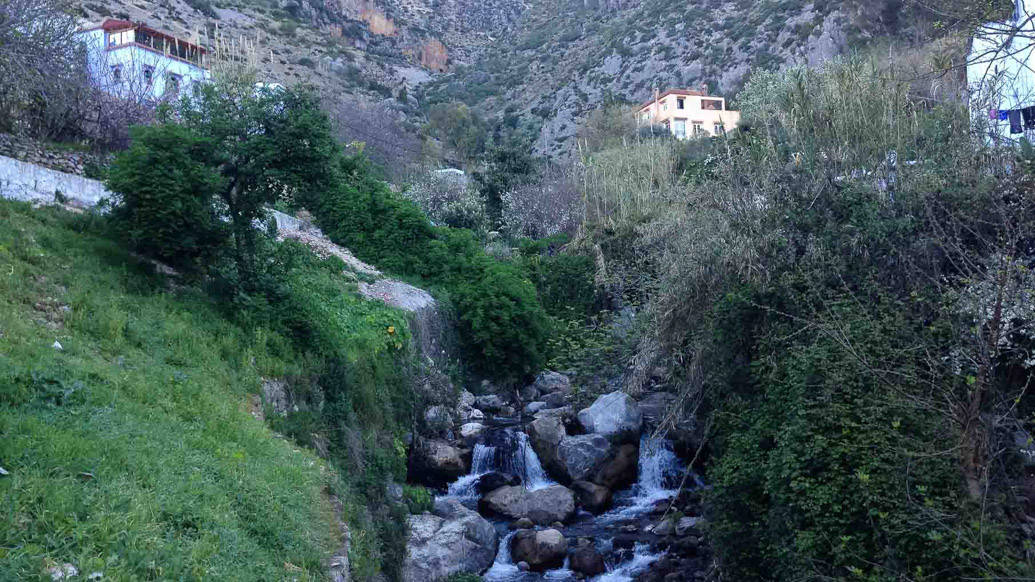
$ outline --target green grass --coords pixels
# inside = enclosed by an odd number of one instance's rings
[[[146,265],[88,227],[90,219],[51,209],[31,210],[27,205],[0,201],[0,465],[11,474],[0,478],[0,580],[47,579],[47,563],[72,563],[83,575],[102,571],[105,580],[307,580],[323,578],[322,561],[337,544],[333,514],[323,492],[338,485],[338,477],[317,457],[276,436],[245,409],[248,395],[258,390],[260,377],[292,370],[292,343],[273,332],[248,332],[226,319],[206,295],[190,288],[172,289]]]

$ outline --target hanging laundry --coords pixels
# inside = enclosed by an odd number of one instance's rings
[[[1021,110],[1010,110],[1008,117],[1010,125],[1010,134],[1018,134],[1023,132],[1021,120]]]
[[[1035,129],[1035,106],[1031,106],[1025,108],[1021,110],[1025,129]]]
[[[1008,119],[1009,114],[1009,110],[999,110],[998,113],[998,119],[1001,121],[1007,121]]]
[[[998,119],[999,113],[1000,112],[996,109],[990,109],[989,112],[989,118],[990,120],[994,120]]]

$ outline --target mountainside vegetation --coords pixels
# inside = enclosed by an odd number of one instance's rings
[[[1030,360],[1031,179],[1027,159],[1010,150],[986,147],[965,106],[951,103],[933,105],[912,93],[908,83],[887,79],[865,61],[837,61],[818,68],[754,75],[740,96],[748,130],[728,139],[685,144],[667,140],[626,143],[584,157],[587,206],[584,236],[574,244],[602,249],[611,285],[646,305],[650,320],[630,361],[642,363],[626,373],[626,389],[637,391],[651,362],[666,361],[673,382],[682,386],[682,408],[698,431],[710,438],[706,497],[720,570],[737,579],[940,579],[1022,577],[1032,574],[1026,529],[1029,479],[1022,449],[1031,429]]]

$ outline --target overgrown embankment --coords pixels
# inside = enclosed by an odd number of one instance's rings
[[[385,499],[385,479],[403,479],[405,468],[399,437],[409,415],[406,317],[399,311],[360,297],[338,259],[320,260],[295,243],[280,244],[280,252],[294,257],[276,313],[252,320],[239,312],[233,317],[210,294],[175,277],[158,274],[150,262],[132,255],[107,236],[103,218],[0,200],[0,465],[10,474],[0,478],[5,510],[0,518],[0,579],[48,579],[47,568],[70,563],[85,575],[100,571],[106,579],[324,579],[327,559],[344,543],[328,493],[340,498],[351,535],[352,572],[362,580],[376,575],[385,557],[398,551],[402,532],[392,533],[391,505]],[[318,438],[331,441],[331,464],[277,436],[252,415],[262,377],[286,378],[320,396],[322,414],[302,403],[300,415],[268,415],[275,428],[306,443]]]

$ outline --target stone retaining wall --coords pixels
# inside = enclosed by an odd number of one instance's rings
[[[93,206],[100,202],[101,198],[112,195],[101,182],[70,173],[59,171],[0,155],[0,197],[25,201],[55,202],[58,194],[83,206]]]

